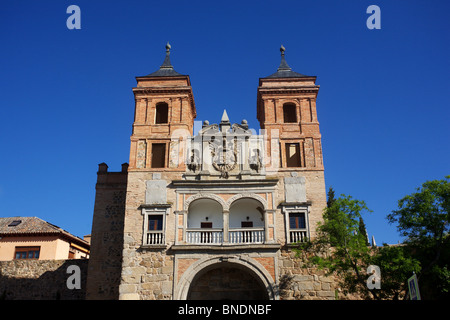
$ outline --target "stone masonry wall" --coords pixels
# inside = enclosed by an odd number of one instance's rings
[[[280,275],[280,282],[279,287],[280,299],[285,300],[336,300],[335,291],[336,289],[334,276],[325,276],[325,271],[314,268],[303,268],[304,263],[301,258],[296,257],[296,253],[292,251],[282,251],[279,261]]]
[[[279,281],[279,290],[280,300],[363,300],[364,298],[358,294],[344,294],[339,285],[339,276],[335,275],[326,275],[326,271],[315,268],[304,267],[305,262],[301,257],[297,257],[295,251],[289,250],[281,250],[279,261],[280,278]]]
[[[120,280],[123,244],[123,229],[125,205],[127,176],[127,164],[122,164],[122,172],[107,172],[107,164],[100,164],[99,169],[96,187],[96,193],[93,218],[92,223],[92,233],[91,248],[88,271],[88,279],[86,293],[86,299],[91,300],[114,300],[118,298],[118,289]]]
[[[167,255],[163,252],[147,250],[138,254],[124,257],[124,267],[122,271],[122,283],[119,289],[119,293],[124,299],[143,300],[168,300],[172,299],[173,281],[173,275],[174,261],[173,256]]]
[[[70,260],[22,260],[0,261],[0,300],[84,300],[86,289],[86,279],[88,260],[74,259]],[[75,273],[71,272],[67,272],[68,267],[76,264],[80,269],[81,289],[69,289],[67,286],[67,280]]]

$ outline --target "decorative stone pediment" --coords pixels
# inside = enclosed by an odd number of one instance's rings
[[[185,178],[191,180],[229,179],[231,177],[240,179],[264,177],[265,173],[264,166],[264,137],[261,135],[255,135],[249,128],[246,120],[242,120],[241,124],[235,123],[231,125],[225,110],[220,124],[211,124],[207,121],[204,121],[203,125],[197,136],[193,137],[188,144],[186,170]]]

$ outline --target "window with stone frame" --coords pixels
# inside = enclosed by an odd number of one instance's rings
[[[285,214],[286,238],[287,243],[291,243],[292,244],[302,242],[306,242],[309,237],[308,207],[307,205],[301,204],[285,204],[282,206],[282,210]]]
[[[154,207],[147,207],[142,209],[142,213],[144,217],[144,225],[143,246],[151,245],[165,245],[165,228],[167,208],[166,206],[156,206]]]

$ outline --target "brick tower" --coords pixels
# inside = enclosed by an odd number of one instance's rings
[[[182,138],[192,134],[196,110],[189,76],[180,74],[175,71],[170,61],[170,43],[166,44],[166,56],[160,69],[146,76],[136,77],[137,85],[133,90],[135,98],[135,115],[131,139],[130,160],[129,172],[139,172],[144,171],[163,172],[170,168],[172,172],[185,170],[183,158],[178,147]]]
[[[284,176],[286,190],[292,188],[293,192],[286,193],[286,197],[283,207],[286,213],[299,205],[309,212],[310,236],[314,236],[316,222],[322,218],[322,210],[326,202],[323,159],[322,154],[321,137],[316,109],[316,102],[319,86],[315,84],[316,77],[305,75],[292,71],[285,59],[285,48],[281,45],[281,63],[276,73],[264,78],[260,78],[257,96],[257,118],[267,138],[267,156],[270,161],[268,168],[268,175],[271,171],[279,176]]]

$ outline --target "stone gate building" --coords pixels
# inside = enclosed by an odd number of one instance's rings
[[[290,247],[315,235],[316,226],[326,205],[323,159],[316,103],[319,86],[315,84],[316,77],[293,72],[285,60],[285,49],[281,46],[281,63],[276,73],[259,79],[256,109],[261,128],[257,135],[250,130],[245,119],[232,124],[225,110],[217,124],[204,121],[198,133],[194,136],[194,120],[197,115],[190,78],[175,71],[170,61],[170,45],[166,44],[166,58],[158,70],[146,76],[137,77],[137,86],[133,89],[135,100],[135,113],[132,131],[129,164],[122,164],[122,172],[109,172],[106,163],[99,164],[87,289],[87,299],[270,299],[335,298],[333,280],[320,273],[302,269]]]

